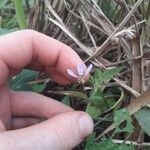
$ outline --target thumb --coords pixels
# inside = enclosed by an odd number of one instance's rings
[[[0,148],[4,150],[10,149],[15,150],[34,150],[32,149],[41,150],[50,150],[48,149],[55,150],[66,150],[74,148],[77,145],[87,136],[92,132],[93,128],[93,122],[89,115],[83,112],[79,112],[75,111],[73,112],[69,112],[61,114],[58,115],[48,120],[36,125],[26,128],[17,130],[9,131],[4,132],[0,134]]]

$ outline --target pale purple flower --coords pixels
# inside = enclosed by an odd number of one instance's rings
[[[83,64],[78,64],[77,67],[77,74],[72,70],[71,69],[67,69],[68,74],[73,77],[78,79],[79,84],[80,83],[84,83],[87,75],[88,75],[91,70],[93,66],[91,63],[86,70],[85,67]]]

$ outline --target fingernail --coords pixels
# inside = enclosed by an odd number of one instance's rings
[[[89,135],[93,130],[94,124],[92,119],[89,115],[85,113],[86,114],[81,115],[79,120],[79,124],[80,130],[81,135],[83,138]]]

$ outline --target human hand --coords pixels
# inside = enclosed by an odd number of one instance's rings
[[[24,68],[28,68],[48,73],[55,81],[61,84],[66,84],[74,81],[67,75],[67,69],[70,68],[74,71],[78,63],[83,63],[77,54],[70,48],[64,44],[42,34],[31,30],[24,30],[13,33],[6,35],[0,37],[0,149],[4,150],[66,150],[71,149],[81,142],[86,136],[92,132],[93,128],[93,123],[91,118],[87,114],[83,112],[75,111],[71,108],[64,105],[59,102],[35,93],[31,92],[17,92],[9,90],[7,85],[8,83],[8,78],[12,77],[18,73]],[[41,122],[40,120],[45,117],[48,120]]]

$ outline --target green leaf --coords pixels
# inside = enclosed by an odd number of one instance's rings
[[[112,139],[103,138],[101,144],[99,145],[101,149],[99,150],[135,150],[134,147],[134,145],[133,144],[129,145],[125,144],[126,143],[117,144],[112,141]]]
[[[90,117],[96,118],[101,114],[102,108],[104,105],[104,97],[103,93],[99,90],[96,92],[92,93],[90,97],[90,101],[86,109],[86,112],[90,114],[92,116]]]
[[[3,10],[4,9],[7,2],[6,0],[0,0],[0,10]]]
[[[116,101],[114,98],[115,97],[109,97],[107,98],[106,96],[105,101],[106,105],[106,109],[108,109],[113,106],[115,105]]]
[[[100,80],[101,80],[103,73],[100,69],[96,69],[95,73],[94,74],[94,78]]]
[[[116,67],[118,68],[112,68],[107,70],[101,71],[100,69],[96,69],[96,70],[93,76],[92,75],[89,82],[93,84],[95,93],[101,85],[105,83],[105,82],[110,80],[122,70],[122,68],[120,67]]]
[[[13,0],[15,7],[16,14],[17,18],[20,28],[21,29],[25,29],[26,27],[26,18],[24,10],[24,6],[23,5],[22,0]]]
[[[123,109],[115,111],[114,116],[114,121],[116,128],[113,135],[116,133],[125,132],[129,133],[129,134],[133,133],[134,129],[132,124],[132,120],[128,111],[126,108],[123,108]]]
[[[101,108],[95,106],[89,105],[88,104],[86,111],[89,115],[90,114],[91,117],[93,118],[97,118],[101,113]]]
[[[92,133],[87,139],[85,150],[135,150],[134,146],[133,144],[129,145],[125,144],[126,143],[117,144],[112,141],[112,139],[107,138],[103,138],[101,142],[102,143],[97,144],[99,143],[95,143],[95,133]]]
[[[61,101],[62,103],[68,106],[71,106],[71,104],[69,96],[66,95]]]
[[[104,71],[102,77],[103,82],[108,81],[106,80],[110,80],[122,70],[122,68],[120,67],[116,67],[118,68],[112,68]]]
[[[134,116],[135,116],[135,117],[138,121],[140,125],[145,132],[146,133],[150,136],[150,109],[148,108],[144,108],[136,112]]]
[[[85,150],[98,150],[99,146],[96,142],[95,144],[95,133],[92,133],[92,134],[88,136],[85,148]]]
[[[103,2],[102,0],[101,7],[101,8],[104,13],[107,17],[110,17],[113,12],[114,12],[115,6],[114,2],[111,0],[104,0]],[[111,19],[112,19],[112,18],[111,17]]]
[[[102,80],[103,74],[103,73],[100,69],[96,69],[95,74],[94,72],[93,80],[94,82],[93,83],[97,85],[99,85],[103,83],[103,78]]]
[[[107,97],[105,98],[103,93],[99,90],[95,91],[97,92],[92,91],[91,95],[89,99],[90,99],[90,101],[87,106],[86,111],[88,113],[92,116],[91,117],[95,118],[99,117],[100,114],[105,111],[109,109],[108,108],[112,107],[116,102],[113,97],[107,98]]]
[[[34,84],[33,86],[32,84],[32,88],[34,92],[41,93],[45,88],[46,84]]]
[[[11,89],[16,90],[22,90],[27,91],[32,90],[32,87],[29,83],[29,82],[34,80],[37,79],[37,78],[39,74],[38,72],[34,71],[32,71],[24,69],[21,73],[10,80],[9,85]]]

